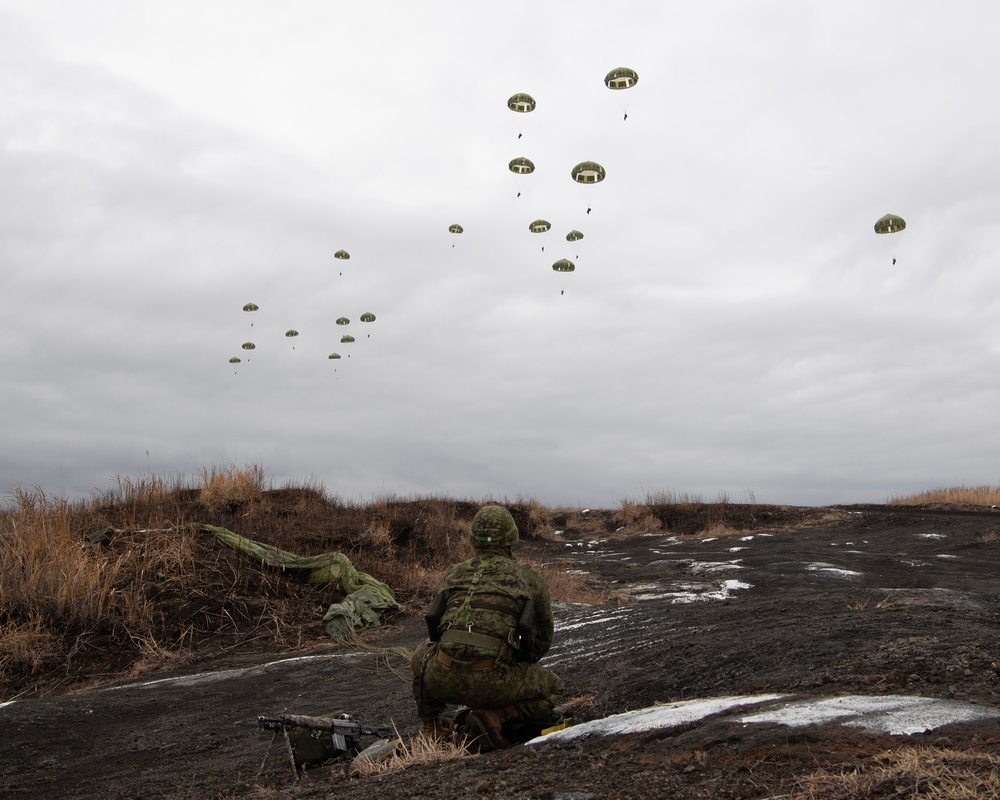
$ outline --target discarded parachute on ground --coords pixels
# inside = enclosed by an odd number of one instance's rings
[[[211,534],[224,545],[257,559],[263,563],[289,573],[311,584],[320,585],[333,584],[346,594],[343,601],[330,605],[323,618],[328,635],[339,640],[349,639],[358,631],[380,627],[382,614],[401,608],[389,586],[366,573],[358,571],[345,554],[333,552],[312,556],[300,556],[247,538],[221,527],[195,523],[190,527]]]

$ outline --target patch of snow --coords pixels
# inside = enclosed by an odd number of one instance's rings
[[[786,695],[761,695],[757,696],[734,696],[676,702],[619,714],[573,726],[529,741],[526,745],[563,741],[594,735],[619,735],[663,728],[670,728],[694,722],[736,707],[782,699]]]
[[[729,553],[730,552],[737,552],[748,549],[747,547],[740,546],[736,546],[734,547],[728,548]]]
[[[917,538],[934,539],[944,539],[948,538],[947,535],[938,533],[923,533],[919,534],[916,534]]]
[[[747,583],[736,580],[726,580],[718,590],[703,592],[668,593],[661,596],[664,597],[672,597],[672,603],[689,603],[708,600],[725,600],[730,598],[732,592],[736,590],[752,588],[752,584]]]
[[[678,727],[748,706],[764,707],[747,713],[737,713],[732,719],[743,724],[774,723],[795,727],[811,725],[836,724],[894,735],[908,735],[936,729],[948,724],[1000,718],[1000,709],[959,701],[899,695],[807,698],[785,702],[786,694],[733,696],[676,702],[615,715],[569,727],[529,741],[526,746],[564,741],[591,736],[609,736]]]
[[[860,727],[872,732],[900,735],[920,733],[953,723],[1000,718],[1000,709],[978,706],[967,702],[910,696],[889,695],[885,696],[851,696],[793,701],[780,706],[740,717],[738,721],[746,723],[760,722],[777,723],[795,727],[833,722],[852,727]]]
[[[728,562],[691,562],[689,569],[691,574],[698,574],[711,573],[729,570],[737,570],[745,568],[738,562],[742,559]]]
[[[957,559],[961,558],[957,555],[951,554],[939,554],[935,557],[943,559]]]
[[[820,572],[824,574],[840,577],[851,578],[860,577],[862,573],[835,567],[829,564],[821,562],[817,562],[806,565],[806,571]]]

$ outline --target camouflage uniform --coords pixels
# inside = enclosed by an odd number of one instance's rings
[[[437,600],[443,610],[433,636],[416,650],[412,660],[414,694],[421,717],[438,714],[450,703],[481,709],[512,708],[520,719],[546,725],[558,718],[552,710],[561,700],[565,684],[558,676],[536,663],[550,648],[553,636],[553,619],[549,594],[543,578],[529,567],[515,561],[505,541],[517,541],[517,529],[505,508],[487,505],[475,518],[471,539],[478,553],[474,558],[448,568],[441,581]],[[501,511],[514,534],[491,538],[476,529],[484,515],[487,524],[500,518]],[[535,605],[533,635],[519,636],[516,627],[529,600]]]

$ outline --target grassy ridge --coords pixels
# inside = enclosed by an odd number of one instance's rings
[[[532,500],[380,497],[365,503],[345,503],[315,484],[271,489],[261,467],[206,468],[194,482],[150,476],[118,479],[114,488],[80,502],[49,498],[40,490],[14,490],[9,504],[0,510],[0,700],[23,694],[55,691],[110,676],[139,674],[207,652],[238,648],[280,652],[328,641],[320,619],[329,605],[342,599],[335,589],[305,585],[218,544],[212,537],[184,527],[192,522],[218,526],[303,556],[332,551],[347,553],[357,568],[391,585],[406,614],[422,613],[439,576],[448,565],[469,557],[468,528],[475,511],[485,502],[501,502],[512,511],[524,541],[550,539],[569,524],[594,536],[665,530],[677,535],[721,534],[795,522],[795,508],[748,503],[732,503],[724,495],[709,504],[696,497],[661,492],[623,501],[617,510],[590,513],[577,509],[550,509]],[[563,563],[533,564],[542,571],[556,600],[607,603],[609,595]],[[1000,487],[975,487],[891,500],[900,505],[933,502],[996,504]],[[96,542],[94,532],[108,531]]]
[[[41,490],[15,490],[7,507],[0,510],[0,700],[24,693],[51,691],[111,675],[138,674],[206,652],[238,647],[274,651],[289,650],[328,640],[320,621],[328,605],[343,598],[333,587],[312,587],[219,545],[212,537],[185,527],[189,522],[215,525],[303,556],[332,551],[347,553],[356,567],[389,584],[407,612],[423,609],[444,567],[471,556],[468,540],[469,522],[482,503],[448,498],[378,498],[366,504],[343,503],[315,485],[270,489],[260,467],[206,469],[193,484],[156,477],[119,478],[115,487],[86,501],[69,502],[47,497]],[[506,502],[526,540],[551,535],[550,511],[532,501]],[[557,564],[543,567],[554,592],[587,600],[600,596]],[[98,542],[92,534],[105,531]]]

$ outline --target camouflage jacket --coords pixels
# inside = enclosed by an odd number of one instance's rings
[[[448,567],[438,588],[445,598],[445,610],[437,629],[443,635],[448,629],[465,630],[507,642],[509,646],[500,648],[499,660],[505,662],[521,661],[536,662],[547,652],[552,643],[554,626],[549,592],[543,578],[533,569],[516,561],[508,549],[493,548],[481,550],[473,559]],[[446,635],[440,647],[452,657],[470,661],[492,656],[489,648],[463,642],[449,642]],[[533,601],[535,612],[533,635],[522,643],[514,631],[528,600]]]

